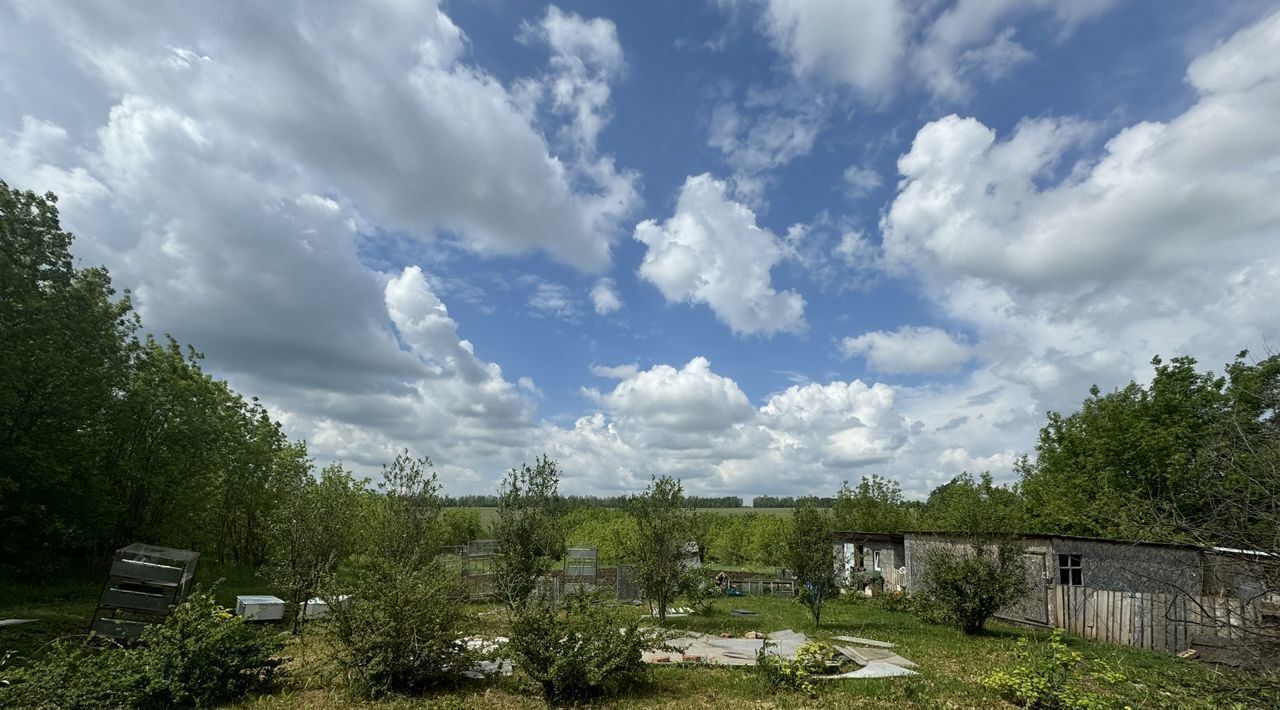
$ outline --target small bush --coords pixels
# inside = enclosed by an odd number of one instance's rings
[[[198,593],[174,609],[163,624],[149,627],[143,632],[141,648],[142,674],[145,679],[142,704],[162,707],[215,705],[269,685],[278,663],[274,657],[284,645],[279,636],[250,626],[218,605],[211,593]]]
[[[158,708],[211,706],[230,701],[268,685],[278,662],[273,657],[283,645],[278,636],[257,630],[219,608],[210,593],[198,593],[174,609],[162,624],[147,628],[138,647],[126,648],[95,637],[79,642],[66,641],[54,643],[38,660],[14,672],[7,685],[0,684],[0,706],[70,709],[116,707]]]
[[[144,683],[136,651],[117,647],[105,647],[99,639],[53,642],[37,660],[11,672],[0,684],[0,707],[79,709],[125,707],[139,707]]]
[[[455,685],[475,665],[475,656],[461,640],[467,618],[461,600],[464,596],[458,572],[447,570],[437,555],[441,503],[438,480],[427,458],[414,459],[405,451],[384,467],[380,491],[367,512],[368,554],[352,560],[335,581],[333,591],[351,595],[346,603],[335,592],[323,595],[329,603],[328,627],[333,630],[335,660],[355,689],[374,697],[391,691],[413,693]]]
[[[337,641],[335,659],[357,691],[369,696],[378,696],[391,691],[413,693],[456,685],[461,679],[461,673],[474,665],[475,657],[459,639],[464,636],[464,610],[461,602],[460,580],[437,563],[408,567],[381,559],[366,559],[360,570],[347,603],[342,603],[336,598],[330,599],[328,625]]]
[[[1027,592],[1028,584],[1021,549],[1015,544],[1002,542],[994,544],[976,544],[967,547],[946,545],[933,546],[924,554],[925,565],[921,592],[925,598],[945,610],[949,618],[958,623],[965,633],[974,634],[982,632],[988,619],[1000,610],[1017,601]]]
[[[832,656],[833,649],[827,644],[819,642],[805,643],[798,651],[795,659],[785,659],[768,652],[772,644],[765,642],[757,653],[756,674],[762,681],[768,692],[794,691],[814,695],[816,688],[813,683],[813,676],[826,673],[826,660]]]
[[[1025,638],[1019,639],[1014,668],[1008,671],[996,670],[981,679],[983,684],[997,691],[1016,704],[1034,710],[1098,710],[1114,707],[1113,703],[1089,689],[1088,683],[1115,683],[1124,681],[1124,676],[1105,667],[1096,668],[1085,660],[1082,654],[1069,648],[1062,640],[1062,631],[1056,628],[1047,642],[1033,644]]]
[[[642,660],[642,652],[664,648],[666,638],[658,632],[640,628],[637,617],[605,604],[589,593],[569,595],[561,609],[544,597],[535,596],[527,607],[518,611],[513,622],[509,649],[519,667],[539,684],[547,702],[564,703],[618,692],[642,679],[648,670]]]

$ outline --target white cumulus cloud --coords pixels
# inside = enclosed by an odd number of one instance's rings
[[[605,315],[621,310],[623,304],[617,291],[614,279],[605,277],[597,280],[591,289],[589,294],[596,314]]]
[[[804,330],[804,298],[795,291],[776,291],[771,283],[770,270],[785,256],[777,236],[757,225],[753,211],[726,196],[727,185],[707,174],[689,177],[680,192],[674,215],[662,224],[650,219],[636,226],[634,237],[648,247],[638,274],[655,285],[669,302],[704,303],[736,333],[771,335],[780,331],[799,332]]]
[[[972,358],[971,347],[958,341],[945,331],[929,327],[905,326],[895,331],[876,331],[842,339],[840,349],[846,357],[863,356],[871,370],[891,374],[940,374],[954,372]]]

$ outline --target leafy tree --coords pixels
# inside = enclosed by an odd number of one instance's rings
[[[827,515],[812,505],[802,505],[793,511],[793,524],[786,538],[787,565],[792,571],[799,588],[799,598],[808,609],[816,626],[820,625],[822,608],[826,599],[839,591],[834,549],[831,540],[831,525]]]
[[[1274,356],[1255,365],[1245,363],[1243,352],[1224,377],[1197,371],[1193,358],[1153,359],[1154,376],[1147,387],[1134,382],[1105,395],[1095,385],[1079,410],[1067,415],[1051,411],[1037,443],[1035,461],[1024,459],[1018,467],[1033,526],[1045,531],[1116,537],[1162,538],[1176,534],[1153,509],[1154,500],[1173,508],[1180,515],[1195,518],[1213,516],[1213,505],[1207,493],[1217,484],[1211,461],[1215,446],[1236,424],[1265,418],[1265,383],[1280,366]]]
[[[265,574],[284,594],[296,631],[299,606],[327,587],[337,565],[354,551],[363,498],[367,493],[367,480],[357,480],[337,462],[323,469],[319,479],[309,479],[276,509],[269,526],[268,562],[264,569]]]
[[[982,633],[988,619],[1026,594],[1028,581],[1020,547],[1016,543],[1002,541],[990,542],[980,540],[969,545],[942,543],[929,547],[924,554],[924,569],[919,593],[938,606],[968,634]]]
[[[440,521],[440,536],[441,544],[447,546],[465,545],[468,541],[481,538],[485,533],[485,529],[481,522],[479,511],[469,508],[445,508],[441,510]]]
[[[787,564],[787,541],[792,525],[792,517],[770,514],[762,514],[755,517],[750,526],[750,554],[752,563],[764,566],[783,566]]]
[[[636,527],[634,520],[626,511],[606,508],[584,508],[567,511],[563,519],[567,543],[575,545],[592,545],[597,547],[599,564],[612,565],[630,564],[630,554],[634,550]]]
[[[665,623],[667,609],[680,593],[689,572],[686,563],[686,550],[689,540],[688,512],[683,503],[683,490],[679,480],[668,476],[654,477],[643,494],[632,497],[628,511],[635,524],[635,543],[631,554],[640,589],[651,604],[656,606],[656,612],[660,625]]]
[[[878,475],[863,476],[856,488],[851,488],[846,480],[837,495],[833,509],[835,523],[840,529],[857,531],[895,533],[900,532],[910,526],[911,518],[906,509],[899,484]]]
[[[0,180],[0,344],[0,491],[0,562],[19,567],[70,552],[92,553],[110,543],[103,538],[114,522],[109,508],[102,504],[114,494],[110,481],[94,475],[103,446],[112,438],[104,413],[111,408],[115,394],[126,386],[133,336],[138,324],[127,294],[117,300],[105,268],[76,268],[70,251],[73,235],[61,229],[55,196],[15,190]]]
[[[994,485],[990,472],[984,472],[976,479],[965,471],[932,491],[928,497],[921,524],[923,529],[968,533],[1000,533],[1011,534],[1025,531],[1026,527],[1024,506],[1021,496],[1015,488]]]
[[[494,525],[494,535],[498,550],[495,571],[499,592],[510,609],[525,605],[535,587],[537,578],[548,573],[553,562],[565,554],[564,532],[561,522],[562,503],[558,493],[559,474],[556,463],[542,455],[531,468],[527,463],[509,471],[500,486],[498,517]]]

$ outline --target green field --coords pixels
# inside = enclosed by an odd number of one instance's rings
[[[741,508],[698,508],[695,512],[731,515],[741,515],[753,513],[772,515],[790,515],[793,508],[761,508],[743,507]],[[473,509],[479,512],[481,524],[487,528],[496,519],[497,509],[493,507],[477,507]]]

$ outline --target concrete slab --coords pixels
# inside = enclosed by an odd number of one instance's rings
[[[894,648],[896,644],[858,637],[844,636],[834,636],[833,640],[842,641],[858,645],[882,648]]]
[[[837,650],[861,665],[868,665],[874,662],[885,662],[907,668],[918,667],[915,663],[889,650],[876,648],[860,648],[845,646],[835,646]]]
[[[916,675],[916,672],[896,665],[879,661],[873,661],[862,668],[847,673],[821,676],[813,676],[817,679],[826,680],[849,679],[885,678]]]

